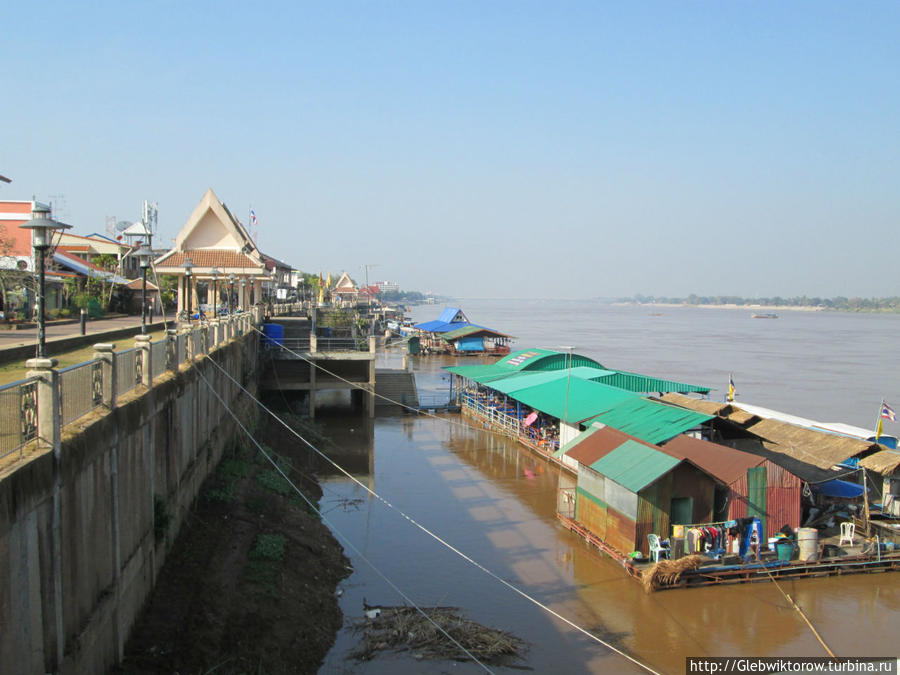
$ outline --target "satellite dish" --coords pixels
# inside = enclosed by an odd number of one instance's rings
[[[16,265],[19,270],[24,270],[26,269],[28,265],[27,261],[23,260],[18,260],[16,264]]]
[[[133,225],[133,222],[124,220],[117,222],[115,226],[116,231],[121,232]]]

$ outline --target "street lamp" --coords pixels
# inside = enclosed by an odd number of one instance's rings
[[[229,294],[228,305],[229,315],[233,313],[234,285],[236,277],[234,273],[230,273],[228,278],[229,280]]]
[[[217,307],[217,297],[218,293],[217,284],[218,277],[221,272],[219,269],[214,267],[211,271],[211,275],[213,280],[213,297],[212,308],[213,318],[217,318],[218,314]]]
[[[50,218],[50,211],[46,207],[35,205],[32,211],[32,219],[19,227],[23,229],[28,229],[32,231],[32,246],[36,252],[35,258],[39,279],[37,301],[38,325],[36,358],[46,358],[45,319],[45,253],[51,247],[53,231],[70,229],[71,226],[61,223]]]
[[[141,313],[141,335],[147,334],[146,317],[146,295],[147,271],[151,264],[153,257],[153,251],[146,245],[142,245],[134,254],[138,260],[142,275]]]
[[[243,311],[246,307],[246,299],[245,297],[247,281],[246,277],[242,277],[240,283],[241,293],[240,291],[241,304],[240,309]]]
[[[191,282],[192,272],[194,265],[192,260],[189,256],[186,257],[182,266],[185,271],[185,282],[187,297],[186,301],[187,317],[189,323],[191,319]]]

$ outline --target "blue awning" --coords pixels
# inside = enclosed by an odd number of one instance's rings
[[[861,484],[835,479],[822,483],[812,484],[811,487],[814,491],[826,496],[832,497],[849,498],[857,498],[863,495],[863,488]]]

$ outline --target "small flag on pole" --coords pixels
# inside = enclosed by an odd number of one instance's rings
[[[877,443],[883,432],[883,420],[887,419],[893,422],[896,421],[896,416],[895,412],[883,399],[877,421],[875,433],[875,440]]]
[[[254,227],[256,227],[258,223],[256,215],[254,210],[250,208],[250,224]]]
[[[729,379],[727,399],[725,399],[729,402],[733,402],[735,395],[735,387],[733,378],[733,374],[729,374]]]

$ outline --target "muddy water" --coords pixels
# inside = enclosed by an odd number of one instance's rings
[[[684,672],[684,657],[710,655],[826,655],[823,649],[780,591],[771,583],[671,591],[647,595],[613,563],[556,524],[555,509],[557,486],[568,477],[514,442],[471,427],[454,415],[438,420],[402,416],[382,417],[370,422],[351,416],[321,418],[360,480],[455,547],[555,611],[662,673]],[[409,655],[386,654],[363,664],[347,658],[357,640],[349,624],[362,615],[363,603],[392,605],[406,602],[385,577],[416,604],[460,607],[469,618],[513,633],[530,644],[521,666],[548,673],[642,672],[637,667],[558,620],[430,538],[344,477],[326,478],[321,507],[332,529],[340,534],[355,571],[343,584],[342,607],[347,621],[321,672],[396,673],[481,672],[471,664],[419,661]],[[799,602],[828,645],[839,655],[890,655],[896,652],[896,625],[900,615],[900,573],[781,582],[782,588]],[[420,387],[437,393],[447,386],[436,360],[417,363]],[[819,405],[837,411],[840,405],[819,392]],[[673,377],[657,368],[638,368],[633,369]],[[470,315],[471,320],[493,325],[489,319]],[[609,366],[626,368],[606,357]],[[623,338],[621,350],[632,349]]]

